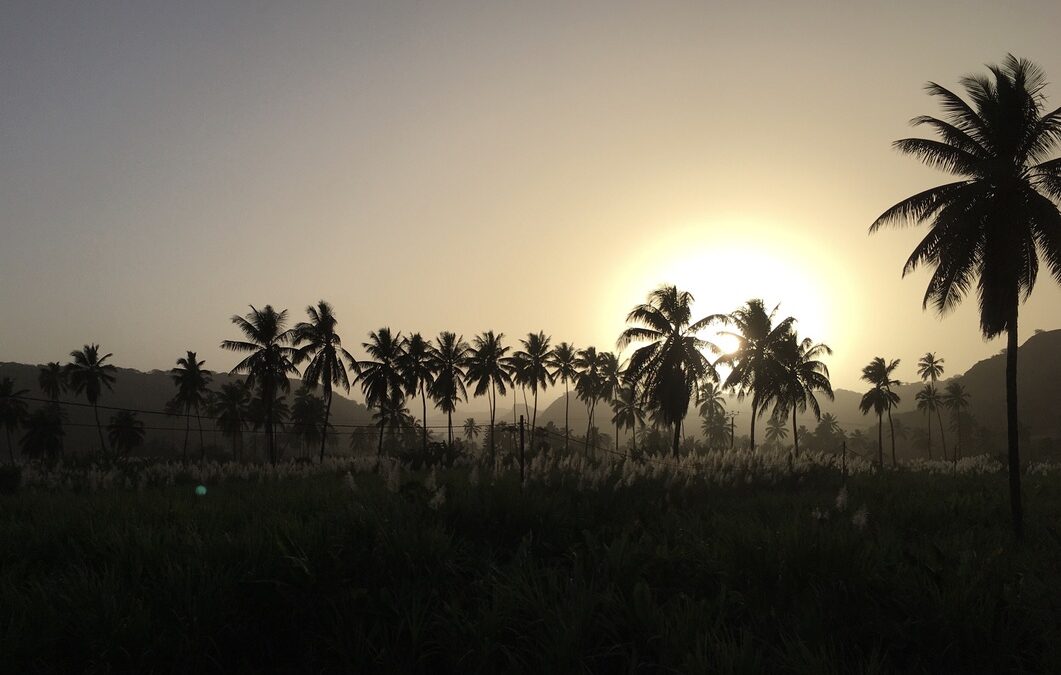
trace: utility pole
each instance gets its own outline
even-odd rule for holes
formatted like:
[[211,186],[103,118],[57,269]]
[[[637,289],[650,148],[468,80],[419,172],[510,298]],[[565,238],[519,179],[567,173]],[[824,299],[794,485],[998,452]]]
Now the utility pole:
[[519,430],[520,452],[520,490],[522,494],[525,477],[525,456],[524,433],[524,415],[519,415]]

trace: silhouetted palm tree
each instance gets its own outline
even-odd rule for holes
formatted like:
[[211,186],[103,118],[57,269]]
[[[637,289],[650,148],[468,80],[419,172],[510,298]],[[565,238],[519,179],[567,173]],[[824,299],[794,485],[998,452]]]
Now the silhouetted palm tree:
[[[922,381],[929,381],[933,386],[944,373],[944,358],[937,358],[934,353],[928,352],[918,361],[917,372]],[[944,460],[947,460],[947,453],[945,437],[941,420],[939,413],[939,406],[936,405],[931,408],[936,412],[937,420],[939,423]],[[929,436],[931,436],[931,415],[929,411],[928,417],[929,423]]]
[[618,349],[622,349],[635,342],[649,342],[631,355],[626,373],[627,383],[640,383],[643,401],[658,409],[662,420],[673,427],[673,454],[678,457],[682,423],[694,394],[704,381],[718,382],[718,374],[703,353],[705,349],[719,352],[713,344],[697,337],[697,333],[719,317],[708,317],[691,322],[691,305],[694,299],[689,292],[681,292],[674,286],[662,286],[649,294],[647,303],[636,306],[627,316],[627,323],[633,325],[624,330],[617,342]]
[[[267,424],[267,419],[271,417],[272,430],[269,435],[275,437],[276,433],[286,433],[286,426],[290,416],[290,407],[287,400],[287,395],[282,392],[276,392],[271,404],[262,399],[260,390],[258,395],[253,397],[248,408],[248,418],[254,431],[264,429]],[[283,448],[279,448],[274,457],[278,460]],[[256,439],[253,446],[256,454],[257,448]]]
[[427,422],[426,418],[427,400],[427,392],[434,380],[434,373],[430,343],[424,340],[420,333],[414,333],[406,339],[402,354],[399,360],[399,369],[404,380],[406,389],[405,393],[409,396],[415,396],[419,394],[422,400],[422,450],[426,457],[427,447]]
[[733,332],[725,331],[721,333],[736,338],[738,347],[729,354],[723,354],[716,363],[731,366],[731,371],[723,384],[725,388],[735,390],[740,401],[750,392],[752,396],[750,438],[750,449],[755,450],[755,423],[766,407],[766,397],[779,378],[780,365],[779,355],[789,337],[795,319],[789,316],[774,325],[777,307],[767,313],[762,299],[752,299],[729,315],[708,318],[708,320],[717,319],[735,327]]
[[776,416],[771,416],[767,422],[766,441],[772,444],[776,447],[780,447],[781,442],[787,438],[787,430],[785,427],[785,420]]
[[721,388],[716,382],[702,382],[698,395],[699,405],[699,413],[701,417],[707,418],[714,414],[718,414],[725,415],[725,397]]
[[[942,404],[940,395],[935,386],[931,384],[925,384],[923,388],[916,394],[917,409],[925,413],[928,421],[928,427],[927,431],[928,439],[928,455],[930,460],[932,456],[931,451],[931,417],[933,413],[937,414],[937,419],[939,419],[938,411]],[[943,459],[947,460],[945,444],[943,454]]]
[[208,400],[208,409],[222,435],[230,439],[232,443],[233,457],[243,462],[243,433],[247,428],[250,417],[250,407],[252,396],[251,390],[244,381],[237,381],[229,383],[222,384],[219,392],[213,392]]
[[384,432],[385,426],[389,423],[393,425],[399,410],[404,410],[404,381],[401,374],[400,361],[403,350],[403,343],[400,332],[394,335],[389,328],[385,327],[369,333],[369,341],[361,344],[371,360],[364,360],[359,363],[361,371],[360,382],[368,406],[378,408],[379,414],[373,417],[379,421],[379,432],[377,452],[378,457],[382,456]]
[[21,398],[28,395],[28,389],[16,390],[14,381],[9,377],[5,377],[0,380],[0,423],[5,429],[9,453],[10,463],[15,464],[11,435],[12,431],[16,430],[27,416],[27,403]]
[[120,410],[112,416],[107,427],[109,440],[115,450],[116,458],[124,457],[140,446],[144,442],[145,432],[143,422],[138,419],[136,413],[126,410]]
[[955,461],[961,458],[962,450],[963,449],[961,419],[963,413],[969,406],[969,394],[963,385],[959,382],[954,381],[948,384],[943,395],[942,400],[943,405],[951,411],[952,415],[953,424],[958,436],[958,444],[955,449],[954,456]]
[[470,443],[474,442],[480,434],[481,430],[475,419],[469,417],[464,421],[463,428],[463,433],[466,440]]
[[470,351],[469,345],[454,333],[445,331],[440,333],[430,351],[431,367],[435,377],[429,393],[436,406],[447,415],[447,443],[453,445],[453,427],[452,416],[458,402],[468,399],[465,385],[466,375],[464,366]]
[[511,386],[512,382],[511,375],[506,366],[506,354],[509,348],[503,345],[501,341],[504,334],[488,331],[474,337],[473,346],[465,362],[468,383],[475,382],[474,397],[488,395],[490,414],[490,426],[489,435],[491,466],[496,466],[495,439],[496,395],[506,395],[506,385]]
[[566,454],[568,450],[570,432],[569,419],[569,408],[570,398],[569,383],[575,380],[578,371],[576,366],[577,350],[574,346],[566,342],[561,342],[553,350],[549,359],[552,377],[554,382],[558,379],[563,382],[565,390],[564,398],[565,402],[565,424],[564,428],[565,444],[564,449]]
[[208,386],[211,381],[211,371],[203,369],[204,361],[199,361],[195,352],[187,351],[186,356],[176,360],[177,367],[170,370],[171,378],[178,391],[167,407],[173,413],[182,414],[185,418],[185,430],[182,461],[187,461],[187,446],[191,415],[196,417],[200,438],[200,461],[205,460],[205,446],[200,413],[206,404],[208,393]]
[[724,412],[709,408],[706,415],[702,414],[701,429],[704,435],[709,449],[719,449],[724,448],[729,444],[731,431],[730,424]]
[[631,431],[632,451],[635,455],[637,451],[636,436],[636,429],[644,425],[646,415],[635,387],[631,385],[625,385],[619,387],[614,398],[611,402],[613,413],[612,422],[616,428],[616,450],[619,450],[618,439],[620,427]]
[[346,364],[356,373],[360,373],[358,363],[350,353],[342,347],[341,336],[336,332],[337,320],[331,305],[323,300],[319,300],[317,307],[309,306],[305,309],[310,321],[298,323],[293,330],[293,346],[297,348],[295,359],[296,364],[308,359],[310,363],[305,367],[302,378],[306,386],[313,388],[320,386],[323,392],[324,420],[320,439],[320,454],[319,461],[323,462],[328,432],[330,428],[330,413],[334,387],[341,386],[345,391],[349,391],[350,385]]
[[250,305],[251,311],[244,317],[236,315],[231,319],[247,339],[240,341],[226,340],[221,343],[221,348],[248,355],[232,369],[231,374],[246,374],[247,385],[253,389],[257,384],[271,464],[275,464],[277,459],[274,429],[277,417],[275,408],[278,393],[290,391],[289,375],[298,373],[293,361],[297,358],[297,351],[289,345],[294,332],[286,329],[287,309],[277,312],[268,304],[261,311]]
[[41,457],[52,460],[58,457],[62,450],[64,432],[63,427],[62,413],[58,405],[41,406],[28,415],[24,422],[25,432],[20,441],[23,456],[33,458]]
[[98,402],[103,389],[112,390],[112,385],[115,381],[116,367],[104,362],[113,355],[110,352],[100,357],[98,344],[84,345],[83,350],[71,352],[72,361],[65,366],[66,381],[71,389],[78,395],[84,394],[88,403],[92,406],[103,459],[107,459],[107,449],[98,412]]
[[575,363],[577,371],[575,379],[575,388],[577,396],[587,405],[588,417],[584,448],[588,451],[592,442],[595,450],[595,439],[591,440],[596,402],[600,399],[601,382],[600,363],[600,356],[595,347],[591,346],[577,352]]
[[54,403],[58,403],[60,396],[65,393],[67,386],[66,372],[63,366],[57,362],[51,362],[39,368],[38,379],[39,386],[43,393]]
[[549,370],[551,352],[550,343],[551,338],[540,331],[536,333],[528,333],[527,338],[519,340],[523,348],[512,356],[519,358],[520,366],[514,374],[521,386],[529,386],[533,395],[533,411],[531,419],[530,440],[530,447],[535,449],[536,425],[536,418],[538,403],[538,390],[545,390],[549,384],[553,382],[553,378]]
[[957,305],[975,283],[979,302],[981,332],[988,339],[1007,333],[1006,379],[1010,492],[1013,527],[1017,538],[1023,537],[1023,509],[1021,495],[1017,392],[1018,306],[1033,290],[1041,254],[1055,279],[1061,280],[1061,212],[1054,200],[1061,199],[1061,158],[1050,158],[1061,141],[1061,109],[1044,114],[1045,73],[1031,62],[1008,55],[1001,66],[990,66],[992,77],[968,76],[960,79],[972,104],[934,82],[927,85],[928,94],[940,98],[947,119],[922,116],[913,119],[914,125],[929,125],[941,140],[910,138],[895,142],[894,148],[960,177],[957,181],[932,188],[908,198],[885,211],[870,227],[871,233],[883,226],[908,221],[932,224],[928,234],[913,251],[904,268],[904,275],[923,264],[935,267],[923,301],[943,313]]
[[863,396],[860,403],[860,410],[864,415],[873,410],[878,416],[878,466],[883,469],[882,430],[883,413],[888,413],[891,436],[893,466],[898,465],[895,453],[895,434],[890,410],[899,403],[900,398],[890,387],[899,385],[898,381],[891,378],[892,372],[898,367],[900,360],[896,359],[887,364],[882,357],[875,357],[863,370],[861,379],[871,384],[873,388],[866,392]]
[[292,432],[298,440],[303,452],[299,453],[304,456],[304,448],[312,446],[316,446],[326,434],[325,430],[328,425],[327,418],[326,404],[323,398],[315,396],[309,386],[304,385],[296,391],[291,410],[291,420]]
[[[799,451],[799,437],[796,418],[797,412],[805,412],[809,406],[817,421],[822,419],[820,408],[815,392],[821,392],[830,400],[834,399],[827,366],[819,358],[833,352],[825,343],[815,343],[808,337],[799,342],[794,332],[789,332],[777,351],[777,371],[770,388],[763,398],[775,400],[774,417],[783,417],[791,411],[795,456]],[[761,404],[766,405],[767,400],[763,400]]]

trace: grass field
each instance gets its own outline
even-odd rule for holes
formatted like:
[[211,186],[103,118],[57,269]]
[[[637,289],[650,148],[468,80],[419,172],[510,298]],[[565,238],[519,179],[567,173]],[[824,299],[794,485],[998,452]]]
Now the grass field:
[[466,468],[441,473],[436,491],[417,477],[324,475],[268,482],[231,481],[209,486],[208,495],[196,497],[193,482],[170,486],[73,492],[29,490],[0,497],[0,651],[7,672],[685,672],[924,673],[1057,672],[1061,663],[1061,498],[1050,475],[1027,477],[1028,538],[1018,547],[1010,535],[1004,475],[938,475],[909,471],[851,476],[843,503],[838,472],[823,467],[786,480],[723,486],[699,481],[678,485],[662,476],[581,487],[572,475],[530,483],[521,495],[516,474],[471,482]]

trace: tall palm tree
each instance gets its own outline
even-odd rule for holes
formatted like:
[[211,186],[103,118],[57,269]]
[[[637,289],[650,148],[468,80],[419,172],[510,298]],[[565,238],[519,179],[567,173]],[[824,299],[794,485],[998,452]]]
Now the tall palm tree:
[[246,383],[251,388],[258,387],[270,461],[274,465],[277,460],[274,426],[276,422],[276,408],[277,394],[290,391],[289,374],[299,374],[294,362],[297,357],[297,350],[289,345],[293,337],[293,330],[285,330],[287,319],[287,309],[277,312],[268,304],[261,311],[250,305],[251,312],[244,316],[234,315],[231,320],[244,335],[245,340],[226,340],[221,343],[221,348],[248,355],[232,369],[231,374],[247,374]]
[[705,418],[709,417],[714,414],[718,414],[725,415],[725,397],[721,388],[718,383],[709,381],[702,383],[698,394],[699,406],[699,414]]
[[709,449],[720,449],[725,447],[729,444],[731,431],[729,422],[724,412],[713,409],[709,409],[706,414],[702,414],[701,429],[707,443]]
[[[917,409],[925,413],[928,423],[927,436],[928,434],[928,450],[929,460],[932,456],[931,451],[931,417],[934,412],[939,420],[938,410],[942,405],[941,397],[936,387],[932,384],[925,384],[923,388],[916,394]],[[947,460],[946,447],[944,443],[943,450],[943,459]]]
[[39,368],[38,379],[38,384],[43,393],[53,402],[58,403],[60,396],[67,390],[67,386],[66,372],[63,366],[57,362],[51,362]]
[[569,410],[570,398],[569,383],[575,380],[578,372],[576,364],[577,350],[571,343],[561,342],[553,350],[549,359],[550,373],[554,382],[558,379],[563,382],[565,391],[564,397],[565,403],[565,424],[564,428],[565,442],[564,449],[566,454],[568,450],[570,432],[569,417]]
[[346,364],[348,363],[355,374],[360,372],[357,360],[342,347],[341,336],[336,332],[337,320],[330,304],[321,299],[315,307],[309,305],[306,309],[309,321],[297,323],[293,330],[293,345],[296,349],[295,364],[310,360],[302,375],[304,384],[311,388],[321,387],[323,392],[324,420],[319,440],[320,446],[319,462],[323,462],[327,438],[334,387],[341,386],[346,392],[351,388]]
[[382,456],[384,432],[385,426],[389,423],[393,425],[399,411],[404,411],[404,380],[401,373],[400,362],[403,351],[403,342],[400,332],[393,335],[389,327],[385,327],[369,333],[369,341],[362,344],[370,360],[364,360],[359,363],[361,373],[360,382],[368,406],[377,408],[379,412],[374,418],[379,420],[379,431],[377,453],[378,457]]
[[632,452],[636,454],[637,450],[636,437],[636,429],[645,423],[646,414],[634,385],[623,385],[618,388],[614,397],[611,401],[613,413],[612,421],[616,428],[616,450],[619,450],[618,439],[620,427],[630,430],[632,443]]
[[720,320],[734,327],[733,331],[723,331],[722,334],[734,337],[738,345],[736,349],[720,357],[718,362],[729,366],[731,371],[723,384],[724,388],[735,390],[740,401],[751,392],[752,398],[750,429],[750,449],[755,451],[755,420],[765,411],[769,391],[775,386],[780,370],[779,354],[792,331],[794,317],[788,317],[774,324],[777,307],[767,313],[762,299],[751,299],[729,315],[707,318]]
[[577,371],[575,382],[576,395],[587,405],[588,418],[584,449],[588,451],[592,442],[595,450],[595,437],[591,440],[596,402],[600,399],[601,387],[600,356],[595,347],[591,346],[577,352],[575,363]]
[[447,438],[449,445],[453,445],[453,425],[452,416],[458,403],[467,399],[465,364],[471,348],[462,338],[451,332],[442,331],[437,338],[430,352],[431,367],[434,377],[429,393],[436,406],[447,415]]
[[766,441],[776,447],[780,446],[781,442],[785,440],[788,432],[785,426],[785,420],[775,415],[769,418],[767,422]]
[[969,395],[965,387],[960,382],[954,381],[947,385],[942,400],[943,405],[951,411],[953,424],[958,436],[958,444],[953,455],[955,460],[960,459],[963,448],[961,418],[964,411],[970,406]]
[[464,421],[463,428],[463,433],[466,440],[470,443],[474,442],[477,439],[481,432],[480,426],[476,422],[474,418],[469,417]]
[[518,383],[529,387],[533,395],[533,410],[531,419],[530,440],[530,447],[535,449],[536,425],[536,418],[538,403],[538,390],[545,390],[549,384],[553,382],[553,377],[549,370],[550,358],[552,350],[550,346],[551,337],[540,331],[536,333],[528,333],[527,338],[519,340],[523,348],[512,356],[517,357],[520,364],[519,368],[514,373],[514,377],[518,379]]
[[[922,381],[928,381],[934,386],[937,381],[944,373],[944,358],[937,358],[934,353],[928,352],[918,360],[917,372]],[[939,423],[944,460],[948,459],[944,432],[939,411],[939,406],[936,405],[931,408],[936,412],[937,420]],[[929,411],[928,417],[929,427],[929,437],[931,437],[931,415]]]
[[27,416],[27,404],[23,399],[29,392],[24,389],[16,390],[14,380],[9,377],[0,378],[0,426],[4,427],[6,434],[10,462],[14,465],[15,461],[11,436],[12,431],[16,430]]
[[878,416],[878,465],[883,470],[882,429],[883,414],[887,411],[891,433],[891,445],[893,466],[897,465],[897,460],[895,452],[895,433],[890,410],[900,402],[898,394],[893,391],[891,387],[899,385],[899,380],[892,379],[891,375],[900,363],[899,358],[887,363],[882,357],[875,357],[868,365],[863,368],[861,379],[871,384],[872,388],[863,395],[860,404],[860,410],[864,415],[873,410]]
[[243,432],[247,429],[250,418],[250,407],[252,396],[251,390],[244,381],[236,381],[222,384],[220,391],[212,393],[208,401],[208,409],[222,435],[230,439],[232,443],[233,457],[237,458],[239,462],[243,462]]
[[116,379],[115,375],[116,369],[113,365],[105,363],[113,354],[109,353],[100,356],[99,344],[87,344],[81,350],[71,352],[72,361],[65,366],[66,380],[70,388],[78,395],[84,394],[88,403],[92,406],[99,440],[102,458],[106,461],[108,452],[98,412],[98,402],[103,389],[112,390],[112,386]]
[[405,382],[405,393],[410,396],[420,395],[422,402],[422,450],[426,457],[428,439],[426,414],[427,406],[427,392],[433,383],[435,377],[430,342],[424,339],[420,333],[414,333],[406,339],[402,353],[399,359],[399,370]]
[[490,412],[489,440],[490,446],[491,466],[496,466],[495,441],[496,398],[498,393],[506,395],[506,386],[512,386],[512,378],[506,363],[506,355],[509,349],[502,344],[503,333],[496,334],[492,331],[487,331],[474,338],[472,347],[465,361],[467,379],[469,383],[476,383],[473,392],[476,397],[487,395]]
[[642,401],[659,410],[662,421],[673,427],[672,449],[675,457],[679,454],[682,424],[694,394],[705,381],[717,382],[719,378],[714,366],[704,355],[704,350],[719,351],[715,345],[697,337],[697,333],[719,317],[710,316],[692,322],[691,306],[694,299],[691,293],[680,291],[674,286],[665,285],[651,292],[646,302],[635,307],[627,316],[627,323],[632,325],[624,330],[616,344],[620,350],[636,342],[649,343],[633,351],[626,372],[626,381],[630,383],[641,382]]
[[112,416],[107,427],[109,440],[115,451],[116,457],[124,457],[142,444],[145,436],[145,431],[143,422],[139,420],[135,412],[124,410],[120,410]]
[[[276,391],[271,402],[263,400],[260,388],[258,394],[251,399],[248,410],[248,418],[254,431],[265,429],[271,419],[271,427],[267,436],[275,437],[276,433],[284,434],[290,415],[290,407],[287,400],[287,395],[281,391]],[[284,447],[276,447],[276,453],[270,457],[274,464],[280,457]],[[256,455],[257,446],[255,441],[253,448]]]
[[309,386],[304,384],[296,391],[291,409],[291,420],[292,432],[299,441],[300,449],[300,456],[304,456],[306,447],[315,446],[325,437],[328,424],[326,417],[326,404],[323,398],[315,396]]
[[196,352],[189,351],[176,361],[177,367],[170,370],[171,378],[177,388],[177,393],[167,406],[170,410],[185,415],[185,430],[182,461],[187,461],[187,446],[191,415],[196,417],[200,438],[200,461],[205,460],[205,446],[201,418],[201,411],[206,405],[208,394],[208,386],[212,378],[211,371],[201,368],[206,362],[197,360]]
[[797,412],[805,412],[809,406],[817,421],[822,419],[820,407],[815,393],[820,392],[830,400],[834,399],[827,366],[819,359],[832,353],[831,347],[823,343],[815,343],[808,337],[799,342],[794,332],[790,332],[784,339],[778,351],[776,376],[763,401],[772,398],[775,402],[774,416],[782,417],[791,412],[795,456],[799,454],[799,436],[796,417]]
[[988,339],[1007,334],[1006,371],[1008,456],[1012,523],[1018,540],[1023,534],[1017,393],[1018,307],[1033,291],[1041,254],[1055,279],[1061,281],[1061,213],[1056,202],[1061,198],[1061,157],[1052,157],[1061,142],[1061,109],[1045,112],[1045,75],[1034,63],[1008,55],[1001,65],[989,66],[990,76],[967,76],[960,80],[970,101],[931,81],[925,89],[941,101],[946,119],[924,116],[913,118],[914,125],[929,125],[941,139],[906,138],[893,144],[896,149],[958,176],[958,180],[923,191],[889,208],[871,225],[870,232],[906,221],[931,224],[930,230],[906,261],[904,275],[922,265],[935,267],[922,304],[932,303],[941,314],[957,305],[975,283],[979,302],[981,333]]
[[34,458],[41,457],[52,460],[58,457],[61,452],[64,433],[62,421],[62,412],[58,405],[47,405],[36,409],[24,419],[25,433],[20,441],[22,456]]

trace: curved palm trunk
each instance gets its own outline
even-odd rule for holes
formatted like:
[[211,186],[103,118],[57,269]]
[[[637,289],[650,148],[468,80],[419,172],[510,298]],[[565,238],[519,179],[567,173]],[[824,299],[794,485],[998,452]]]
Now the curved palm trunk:
[[792,416],[792,423],[794,442],[794,456],[798,457],[799,448],[798,443],[797,416],[795,407],[794,406]]
[[531,451],[533,452],[535,447],[536,427],[536,418],[538,403],[538,391],[535,385],[534,392],[534,402],[533,411],[531,419],[530,442]]
[[569,392],[569,388],[567,379],[564,379],[565,389],[565,445],[564,447],[566,455],[569,449],[569,405],[570,401]]
[[617,454],[619,451],[619,438],[620,426],[619,421],[616,421],[615,428],[615,450]]
[[753,453],[756,449],[755,440],[755,424],[757,415],[758,405],[757,397],[753,397],[751,412],[750,435],[750,449]]
[[881,471],[883,468],[883,446],[882,435],[883,415],[878,412],[878,464]]
[[384,432],[386,420],[384,418],[382,412],[382,406],[381,409],[381,418],[379,426],[379,433],[377,455],[377,460],[381,459],[382,455],[383,442],[384,438]]
[[1012,521],[1015,535],[1018,540],[1023,539],[1023,510],[1021,494],[1021,469],[1019,453],[1019,438],[1017,392],[1017,353],[1018,349],[1017,314],[1016,302],[1014,302],[1011,312],[1012,317],[1008,327],[1006,381],[1007,412],[1008,464]]
[[447,411],[448,429],[448,443],[451,447],[453,443],[453,436],[452,413],[452,409]]
[[200,413],[197,406],[196,411],[196,415],[197,423],[200,439],[200,462],[202,463],[205,459],[205,445]]
[[[895,443],[895,438],[893,422],[890,405],[887,410],[888,414],[889,422],[891,446],[891,451],[893,463],[893,467],[897,465]],[[883,460],[881,460],[881,468],[883,468]]]
[[679,421],[674,424],[673,447],[673,456],[677,459],[679,456],[679,452],[681,432],[682,425],[680,421]]
[[[427,452],[427,439],[426,400],[426,393],[422,381],[420,386],[422,399],[423,422],[422,435],[422,449],[425,456]],[[452,444],[452,440],[450,437],[450,444]]]
[[330,386],[326,386],[325,393],[326,403],[324,421],[321,437],[320,454],[320,463],[323,463],[326,444],[327,432],[330,416],[330,409],[332,401],[332,392]]
[[938,407],[936,410],[937,421],[940,430],[943,458],[945,462],[948,458],[947,449],[944,430],[942,423]]

